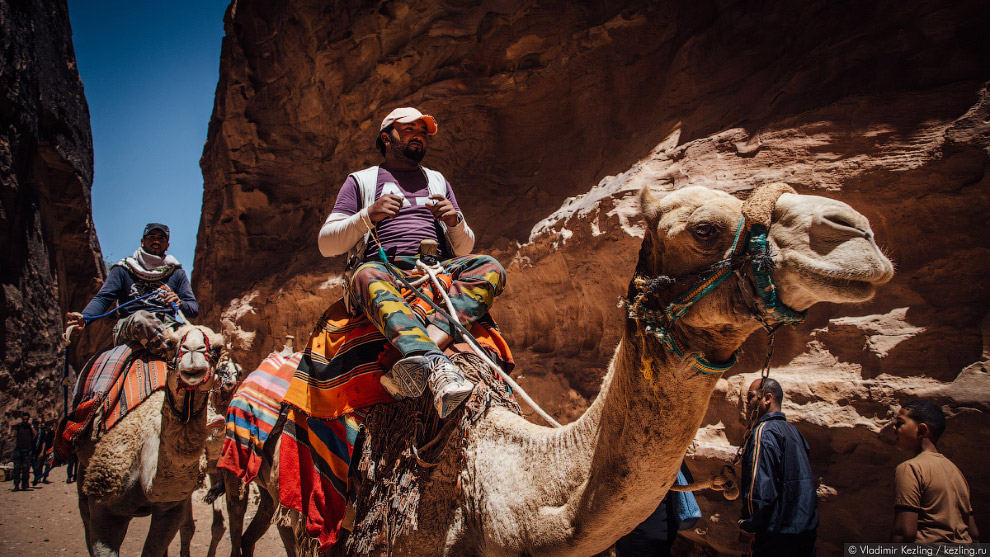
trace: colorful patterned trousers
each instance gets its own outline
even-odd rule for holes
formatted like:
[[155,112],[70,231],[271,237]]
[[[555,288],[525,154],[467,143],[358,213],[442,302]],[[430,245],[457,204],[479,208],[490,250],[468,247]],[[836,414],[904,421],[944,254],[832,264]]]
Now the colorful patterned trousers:
[[[431,324],[452,335],[453,326],[431,309],[423,309],[407,302],[400,293],[402,285],[388,270],[382,262],[365,262],[355,269],[349,284],[351,297],[385,337],[394,346],[405,356],[438,350],[437,345],[427,336],[426,325]],[[504,269],[495,258],[485,255],[466,255],[442,262],[443,273],[450,276],[451,284],[447,291],[456,312],[456,318],[463,324],[476,321],[486,314],[504,287],[506,278]],[[414,268],[415,258],[408,257],[396,257],[396,265],[401,268]],[[404,271],[407,278],[412,274]],[[446,307],[441,300],[438,305]]]

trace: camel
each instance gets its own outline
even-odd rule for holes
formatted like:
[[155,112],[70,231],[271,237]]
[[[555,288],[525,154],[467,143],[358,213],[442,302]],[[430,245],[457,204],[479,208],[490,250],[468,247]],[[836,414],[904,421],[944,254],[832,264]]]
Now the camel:
[[[389,548],[393,555],[493,556],[498,555],[567,556],[592,555],[604,551],[654,511],[674,481],[682,458],[702,421],[717,381],[735,360],[736,350],[757,329],[800,320],[806,309],[819,302],[860,302],[870,299],[878,287],[893,278],[893,266],[876,244],[867,219],[844,203],[817,196],[801,195],[785,184],[769,184],[758,189],[745,203],[723,192],[700,187],[683,188],[658,199],[646,188],[639,194],[645,231],[635,275],[629,287],[624,333],[606,372],[599,395],[580,419],[559,428],[541,427],[502,407],[492,407],[466,435],[464,465],[454,470],[436,467],[421,490],[417,529],[402,533]],[[264,483],[277,494],[277,461]],[[764,240],[770,251],[760,251]]]
[[224,339],[207,327],[186,325],[165,334],[171,362],[165,388],[156,392],[126,415],[117,425],[95,442],[86,435],[78,442],[79,468],[78,499],[89,551],[93,556],[117,556],[132,517],[152,515],[151,523],[142,554],[154,556],[164,555],[170,542],[191,511],[190,495],[202,482],[205,447],[208,435],[206,407],[210,393],[217,382],[213,369],[219,355],[210,347],[221,347]]

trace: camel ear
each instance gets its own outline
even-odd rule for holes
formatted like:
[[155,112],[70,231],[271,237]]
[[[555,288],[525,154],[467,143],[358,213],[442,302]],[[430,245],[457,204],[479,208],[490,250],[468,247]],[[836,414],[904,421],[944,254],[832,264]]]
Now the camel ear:
[[163,339],[164,339],[168,355],[170,356],[174,355],[182,336],[178,331],[167,327],[162,333]]
[[655,252],[660,240],[657,236],[657,228],[662,214],[660,210],[661,200],[652,193],[647,185],[640,190],[640,202],[641,212],[645,220],[644,238],[640,248],[637,265],[637,274],[648,276],[654,276],[659,271],[662,254]]
[[655,196],[649,188],[649,186],[644,186],[640,191],[640,201],[641,213],[650,225],[651,228],[655,227],[661,215],[660,208],[660,199]]
[[209,343],[213,347],[224,347],[225,345],[224,339],[222,335],[214,332],[208,328],[204,328],[203,332]]

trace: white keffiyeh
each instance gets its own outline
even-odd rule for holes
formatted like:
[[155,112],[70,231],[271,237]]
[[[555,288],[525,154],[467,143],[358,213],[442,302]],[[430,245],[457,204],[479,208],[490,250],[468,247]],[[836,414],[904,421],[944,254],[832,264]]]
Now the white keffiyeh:
[[145,281],[165,281],[176,269],[182,267],[176,258],[171,255],[167,255],[160,257],[149,253],[140,248],[131,256],[123,259],[116,265],[122,265],[130,271],[137,277]]

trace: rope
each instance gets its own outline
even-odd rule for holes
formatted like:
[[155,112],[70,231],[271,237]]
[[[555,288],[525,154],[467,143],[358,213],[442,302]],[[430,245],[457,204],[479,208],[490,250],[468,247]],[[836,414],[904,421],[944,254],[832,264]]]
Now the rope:
[[453,323],[457,323],[458,329],[478,357],[497,372],[500,378],[509,385],[515,395],[516,394],[542,418],[554,427],[561,427],[560,423],[555,420],[548,414],[507,374],[489,358],[487,354],[474,337],[455,320],[450,316],[457,314],[446,291],[441,285],[433,270],[419,260],[416,265],[426,271],[439,291],[449,309],[451,315],[443,315],[442,311],[441,315]]
[[525,402],[542,418],[554,427],[561,427],[560,423],[555,420],[548,414],[513,380],[497,365],[489,358],[477,341],[455,317],[456,313],[450,300],[446,293],[446,289],[442,287],[432,270],[419,260],[416,265],[423,268],[437,287],[450,311],[449,314],[429,297],[425,295],[419,290],[398,270],[390,263],[377,235],[377,231],[373,229],[370,233],[378,246],[378,254],[387,270],[405,286],[434,309],[441,317],[445,318],[471,347],[475,354],[496,371],[501,379],[509,385],[515,395],[517,392],[519,397]]
[[734,500],[738,498],[740,493],[738,484],[733,466],[729,465],[724,465],[718,473],[705,480],[696,481],[685,485],[674,484],[669,489],[676,492],[689,492],[698,491],[704,489],[711,489],[721,492],[726,500]]
[[[84,321],[87,323],[110,315],[123,308],[142,300],[158,294],[158,289],[149,293],[128,301],[103,314],[95,316],[83,316]],[[173,306],[176,310],[178,309],[173,302]]]

